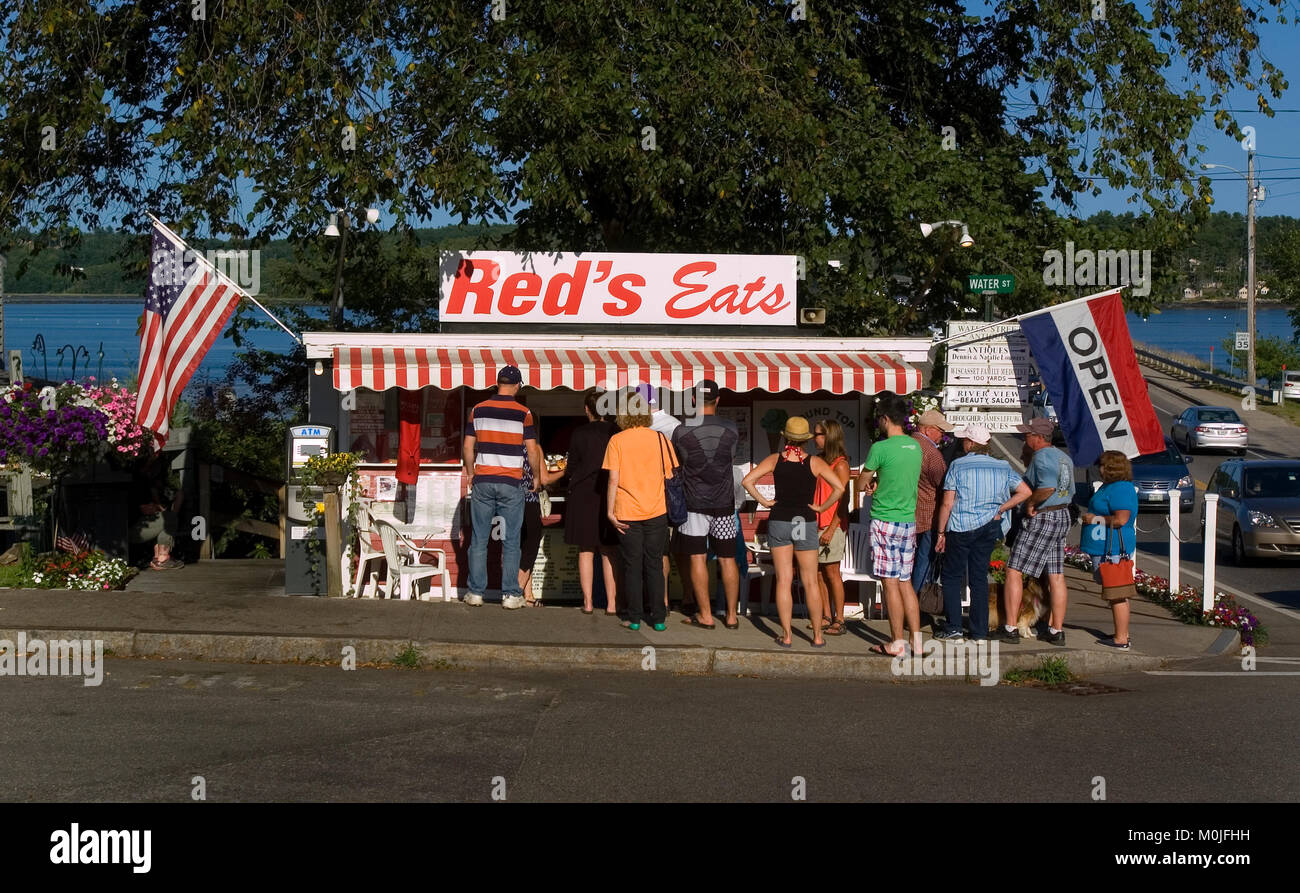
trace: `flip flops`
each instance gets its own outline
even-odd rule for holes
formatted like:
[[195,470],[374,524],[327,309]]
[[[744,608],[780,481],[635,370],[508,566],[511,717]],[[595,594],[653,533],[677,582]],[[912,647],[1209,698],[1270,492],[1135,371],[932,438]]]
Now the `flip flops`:
[[716,622],[714,623],[707,624],[700,622],[696,616],[692,616],[689,618],[681,621],[682,624],[702,629],[713,630],[716,626]]

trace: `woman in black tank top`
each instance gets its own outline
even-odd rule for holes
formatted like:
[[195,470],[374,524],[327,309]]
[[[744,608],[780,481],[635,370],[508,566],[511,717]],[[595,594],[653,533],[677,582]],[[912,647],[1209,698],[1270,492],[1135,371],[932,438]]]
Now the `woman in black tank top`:
[[[818,577],[818,515],[838,503],[845,488],[824,460],[804,452],[802,447],[812,436],[806,419],[795,417],[787,420],[783,433],[786,443],[780,453],[770,455],[753,468],[742,481],[743,486],[761,505],[771,510],[768,519],[769,544],[776,575],[776,599],[783,635],[776,640],[779,646],[789,648],[792,644],[792,585],[795,565],[797,561],[813,632],[812,646],[822,648],[825,644],[822,634],[823,615]],[[813,505],[818,477],[825,480],[831,488],[829,499],[824,505]],[[768,499],[755,489],[757,482],[768,474],[773,475],[775,499]]]

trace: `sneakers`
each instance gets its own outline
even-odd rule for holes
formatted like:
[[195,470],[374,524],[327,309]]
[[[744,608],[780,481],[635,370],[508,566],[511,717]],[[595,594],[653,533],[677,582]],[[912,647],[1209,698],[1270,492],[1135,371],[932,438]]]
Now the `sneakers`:
[[502,604],[503,608],[510,610],[522,608],[525,604],[525,598],[521,595],[509,596],[503,597]]
[[472,606],[479,606],[483,605],[483,599],[482,595],[474,594],[467,594],[464,599],[465,604]]
[[1054,634],[1050,630],[1050,628],[1044,627],[1040,637],[1044,641],[1057,646],[1064,646],[1065,642],[1065,632],[1062,630]]
[[1004,627],[1000,627],[991,633],[991,638],[999,640],[1007,644],[1019,644],[1021,641],[1021,636],[1018,628],[1008,631]]
[[1099,643],[1104,646],[1120,650],[1130,650],[1131,642],[1119,643],[1116,642],[1113,637],[1109,637],[1099,640]]
[[933,639],[941,641],[962,641],[965,637],[962,631],[958,630],[945,630],[933,636]]

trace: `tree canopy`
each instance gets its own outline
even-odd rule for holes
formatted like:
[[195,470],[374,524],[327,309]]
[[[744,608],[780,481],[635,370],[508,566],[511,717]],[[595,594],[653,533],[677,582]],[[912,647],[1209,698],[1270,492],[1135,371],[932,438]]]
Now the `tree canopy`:
[[[810,297],[829,309],[830,329],[845,333],[913,332],[960,311],[968,272],[1017,272],[1019,291],[1002,309],[1033,307],[1050,299],[1041,279],[1043,250],[1105,237],[1069,216],[1078,197],[1107,183],[1139,197],[1140,231],[1125,248],[1150,248],[1166,266],[1177,262],[1190,225],[1204,218],[1209,184],[1200,174],[1192,126],[1209,114],[1222,132],[1241,135],[1224,99],[1231,90],[1250,90],[1265,113],[1286,82],[1259,50],[1259,27],[1284,11],[1284,2],[1008,0],[977,13],[958,0],[713,0],[707,3],[582,0],[487,2],[383,0],[210,0],[206,2],[34,0],[4,12],[0,62],[0,249],[24,229],[53,244],[73,230],[112,224],[144,233],[150,209],[184,233],[245,241],[253,248],[286,234],[301,246],[307,270],[298,287],[321,299],[329,294],[328,248],[318,245],[323,216],[332,208],[379,204],[406,235],[438,209],[478,224],[514,217],[511,245],[521,248],[787,253],[806,257]],[[418,269],[425,250],[412,235],[388,249],[360,238],[348,268],[348,302],[376,324],[426,325],[437,278]],[[976,246],[958,250],[947,228],[923,239],[920,221],[966,221]]]

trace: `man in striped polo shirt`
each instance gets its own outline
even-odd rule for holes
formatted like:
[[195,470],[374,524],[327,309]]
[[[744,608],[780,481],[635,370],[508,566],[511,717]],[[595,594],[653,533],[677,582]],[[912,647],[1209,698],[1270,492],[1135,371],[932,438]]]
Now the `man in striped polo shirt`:
[[502,604],[505,609],[521,608],[525,601],[518,580],[520,560],[520,539],[524,510],[524,496],[521,484],[525,450],[535,451],[537,436],[532,413],[515,399],[523,381],[520,370],[511,364],[498,371],[497,395],[476,405],[470,414],[462,450],[466,478],[471,490],[472,539],[469,551],[468,605],[481,605],[487,585],[487,554],[489,537],[502,540]]

